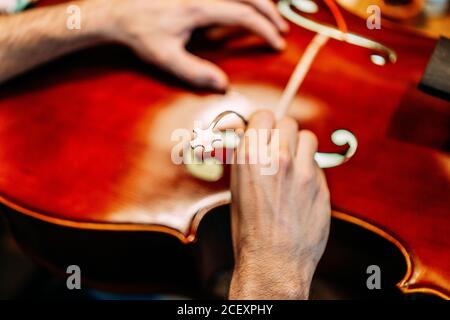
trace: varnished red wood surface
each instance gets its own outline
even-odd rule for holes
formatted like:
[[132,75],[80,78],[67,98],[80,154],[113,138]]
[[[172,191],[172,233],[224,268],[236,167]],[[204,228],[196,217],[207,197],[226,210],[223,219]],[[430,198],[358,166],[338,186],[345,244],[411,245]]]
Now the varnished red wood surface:
[[[202,208],[214,205],[228,186],[226,179],[217,183],[202,182],[191,177],[182,166],[173,165],[170,158],[172,130],[179,128],[192,129],[194,120],[208,120],[221,111],[232,107],[246,114],[257,108],[273,108],[302,52],[314,34],[292,25],[286,52],[278,54],[264,48],[230,44],[200,49],[199,53],[221,66],[230,76],[231,90],[225,95],[194,91],[155,69],[144,65],[123,48],[95,49],[63,59],[0,88],[0,195],[3,202],[20,211],[52,221],[82,228],[137,228],[157,225],[188,234],[195,215]],[[330,134],[336,129],[345,128],[353,132],[359,140],[359,149],[354,159],[341,167],[327,170],[334,209],[362,224],[387,233],[404,249],[412,265],[403,290],[428,290],[450,297],[450,158],[448,152],[448,124],[450,106],[448,102],[419,92],[416,87],[434,47],[434,41],[401,31],[385,28],[375,31],[366,30],[364,21],[345,14],[350,30],[379,40],[397,51],[398,61],[395,65],[375,66],[369,61],[369,50],[332,40],[321,50],[289,113],[299,119],[301,126],[313,130],[319,137],[321,151],[335,150],[329,141]]]

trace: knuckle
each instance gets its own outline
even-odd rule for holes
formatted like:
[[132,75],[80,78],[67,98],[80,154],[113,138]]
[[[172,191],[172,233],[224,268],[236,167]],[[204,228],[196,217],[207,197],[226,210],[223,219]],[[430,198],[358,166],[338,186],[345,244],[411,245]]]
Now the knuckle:
[[255,6],[260,4],[262,2],[259,0],[246,0],[244,1],[250,4]]
[[254,0],[252,1],[256,4],[254,5],[260,8],[264,8],[272,4],[269,1],[265,0]]
[[299,181],[300,184],[305,187],[314,187],[316,184],[316,177],[315,170],[301,170],[298,177]]
[[255,20],[258,16],[256,10],[249,6],[244,4],[239,4],[237,7],[236,17],[237,17],[239,21],[241,21],[246,24],[254,24]]
[[279,167],[283,169],[287,169],[290,165],[292,161],[292,156],[289,151],[290,150],[283,149],[281,150],[280,151],[278,157]]
[[183,8],[185,11],[184,13],[189,16],[194,18],[198,18],[202,16],[204,13],[204,5],[202,5],[199,1],[193,0],[183,0]]

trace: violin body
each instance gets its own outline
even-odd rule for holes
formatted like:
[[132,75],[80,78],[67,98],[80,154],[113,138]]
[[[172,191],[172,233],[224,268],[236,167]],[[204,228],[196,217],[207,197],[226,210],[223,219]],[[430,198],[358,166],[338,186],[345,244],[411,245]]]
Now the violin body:
[[[287,37],[288,48],[282,53],[273,52],[250,36],[223,42],[217,41],[206,46],[201,37],[193,41],[192,50],[219,65],[230,77],[231,89],[224,94],[193,90],[170,76],[141,62],[127,49],[113,46],[92,49],[63,58],[9,83],[0,89],[0,201],[11,209],[7,215],[19,243],[31,254],[48,266],[63,272],[65,265],[80,263],[98,276],[93,282],[108,283],[113,277],[123,286],[134,286],[142,275],[133,265],[142,263],[135,256],[151,254],[152,260],[144,266],[151,272],[154,290],[182,287],[195,288],[195,282],[213,269],[200,255],[210,254],[209,262],[232,261],[231,252],[221,254],[220,247],[230,242],[229,224],[215,224],[215,209],[228,203],[229,178],[227,174],[217,182],[202,181],[191,176],[186,168],[171,161],[172,148],[177,143],[170,135],[178,128],[192,130],[195,120],[202,120],[205,127],[218,113],[232,108],[245,116],[260,108],[274,108],[295,66],[314,34],[293,25]],[[450,158],[449,154],[450,120],[450,102],[419,91],[418,85],[437,41],[407,31],[388,28],[368,30],[364,21],[344,11],[344,16],[351,31],[375,39],[396,51],[399,60],[394,64],[376,65],[369,60],[370,50],[331,39],[317,56],[288,113],[299,121],[301,128],[307,128],[318,134],[320,151],[336,151],[329,137],[334,130],[342,128],[350,130],[359,140],[359,150],[349,163],[326,171],[332,199],[333,216],[374,232],[394,244],[404,256],[407,270],[397,285],[403,293],[418,292],[432,293],[445,298],[450,297]],[[127,261],[127,271],[111,267],[119,261]],[[328,15],[320,13],[319,20],[332,21]],[[101,266],[110,265],[109,271],[101,270]]]

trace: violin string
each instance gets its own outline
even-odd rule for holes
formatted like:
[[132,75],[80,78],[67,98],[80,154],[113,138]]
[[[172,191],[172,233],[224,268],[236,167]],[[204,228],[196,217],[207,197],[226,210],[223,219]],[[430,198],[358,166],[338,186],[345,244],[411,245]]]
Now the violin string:
[[335,1],[336,0],[324,0],[324,2],[327,6],[335,19],[337,26],[343,33],[347,33],[348,31],[347,25],[345,20],[338,6]]
[[312,40],[308,45],[304,53],[299,61],[288,82],[278,103],[275,113],[277,119],[281,119],[286,113],[289,106],[297,93],[307,74],[314,60],[321,48],[325,45],[329,38],[329,37],[318,33]]

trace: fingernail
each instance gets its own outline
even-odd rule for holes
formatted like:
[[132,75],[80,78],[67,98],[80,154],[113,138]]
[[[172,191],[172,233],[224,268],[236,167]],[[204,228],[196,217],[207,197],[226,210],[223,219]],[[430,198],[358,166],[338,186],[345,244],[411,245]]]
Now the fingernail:
[[228,81],[225,79],[221,79],[213,78],[211,82],[211,87],[220,92],[225,92],[227,88],[228,84]]
[[286,41],[282,38],[280,38],[280,39],[276,41],[275,45],[276,49],[281,50],[283,50],[286,46]]
[[282,20],[281,25],[282,32],[286,33],[287,32],[288,32],[290,28],[289,29],[289,25],[286,21]]

